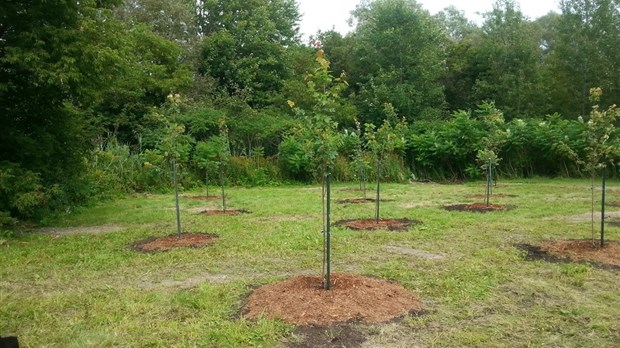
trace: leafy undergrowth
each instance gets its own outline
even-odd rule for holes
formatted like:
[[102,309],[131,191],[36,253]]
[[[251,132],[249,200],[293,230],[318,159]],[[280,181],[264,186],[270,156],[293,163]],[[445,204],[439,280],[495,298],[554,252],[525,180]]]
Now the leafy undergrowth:
[[[230,209],[248,209],[252,214],[233,216],[206,216],[195,212],[204,209],[219,209],[218,202],[182,199],[182,231],[214,233],[220,236],[209,248],[173,249],[166,252],[147,254],[132,251],[131,244],[141,239],[173,234],[177,229],[172,195],[136,195],[76,211],[48,223],[57,231],[64,227],[114,225],[122,228],[104,233],[21,233],[5,236],[0,244],[0,336],[18,335],[24,347],[136,347],[151,346],[180,347],[203,346],[208,347],[277,346],[297,341],[294,327],[272,319],[247,320],[238,314],[251,288],[302,274],[317,275],[321,273],[321,246],[320,189],[311,185],[270,188],[232,188],[229,193]],[[550,263],[524,260],[524,253],[514,246],[522,243],[539,244],[549,240],[589,238],[592,229],[589,221],[572,221],[569,217],[590,212],[590,189],[587,181],[538,179],[531,181],[507,181],[494,192],[511,196],[493,198],[492,203],[515,206],[514,210],[481,214],[443,211],[444,205],[477,202],[470,196],[481,193],[480,181],[461,185],[415,184],[384,184],[382,217],[422,220],[404,232],[376,231],[371,232],[334,228],[332,240],[333,271],[373,276],[397,281],[421,297],[426,314],[384,324],[350,324],[365,336],[363,346],[486,347],[522,346],[609,347],[620,342],[620,272],[600,269],[584,264]],[[332,205],[332,220],[372,218],[374,205]],[[358,198],[359,193],[342,190],[355,184],[341,184],[336,186],[334,199]],[[444,256],[440,258],[426,258],[399,251],[413,249]],[[616,226],[606,229],[609,240],[620,240],[620,231]],[[611,183],[610,201],[618,200],[619,183]]]

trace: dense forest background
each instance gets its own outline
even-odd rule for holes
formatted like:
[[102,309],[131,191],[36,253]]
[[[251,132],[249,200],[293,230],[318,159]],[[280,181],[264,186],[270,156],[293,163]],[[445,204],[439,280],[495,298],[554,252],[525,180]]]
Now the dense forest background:
[[[559,0],[560,11],[534,20],[524,17],[516,0],[498,0],[479,27],[453,7],[433,16],[413,0],[364,0],[352,14],[353,31],[345,36],[332,31],[318,33],[308,42],[301,42],[298,26],[300,15],[294,0],[57,0],[43,1],[5,0],[0,5],[0,224],[19,218],[41,217],[48,211],[69,211],[75,204],[114,193],[170,189],[171,157],[180,162],[183,186],[189,188],[213,179],[224,160],[229,184],[260,185],[312,180],[307,155],[295,132],[306,110],[313,110],[322,99],[311,73],[317,70],[317,53],[329,59],[331,74],[346,82],[347,88],[338,88],[330,114],[344,138],[335,170],[337,180],[353,180],[358,176],[351,163],[358,162],[365,124],[381,125],[390,112],[406,120],[405,148],[391,156],[385,175],[391,180],[458,180],[483,176],[479,153],[491,138],[502,138],[496,144],[500,175],[513,177],[583,175],[576,157],[588,157],[588,123],[595,103],[603,111],[620,101],[620,0]],[[590,91],[597,86],[603,92],[593,99]]]

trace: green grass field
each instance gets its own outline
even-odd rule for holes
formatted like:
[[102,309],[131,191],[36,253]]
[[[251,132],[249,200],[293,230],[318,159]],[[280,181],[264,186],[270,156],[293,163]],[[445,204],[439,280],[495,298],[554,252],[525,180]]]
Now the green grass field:
[[[263,188],[233,188],[228,190],[230,207],[251,210],[251,214],[236,216],[206,216],[195,213],[202,207],[218,208],[218,203],[182,199],[183,231],[217,233],[220,237],[214,245],[200,249],[179,249],[147,255],[133,251],[130,244],[143,238],[173,234],[176,228],[173,195],[136,195],[87,207],[48,221],[57,233],[32,233],[0,238],[0,336],[17,335],[24,347],[279,347],[296,341],[295,328],[277,320],[247,320],[239,315],[242,303],[253,287],[301,274],[321,274],[322,246],[320,188],[313,186],[288,186]],[[516,206],[514,210],[484,214],[444,211],[442,205],[480,201],[467,196],[485,193],[481,181],[458,185],[420,184],[383,184],[383,198],[392,200],[382,204],[383,217],[420,219],[423,223],[403,232],[363,232],[334,228],[332,240],[333,271],[375,276],[397,281],[422,297],[427,314],[385,324],[352,324],[367,337],[364,347],[620,347],[620,271],[609,271],[582,264],[556,264],[523,260],[523,253],[513,245],[555,239],[590,238],[591,221],[577,217],[591,212],[591,193],[589,180],[535,180],[505,181],[494,192],[517,196],[493,199],[493,203]],[[373,204],[333,204],[332,220],[373,217]],[[121,229],[113,232],[62,234],[64,227],[115,225]],[[333,200],[360,197],[361,193],[345,191],[356,184],[336,184],[332,192]],[[445,257],[441,259],[426,259],[402,253],[387,246],[418,249]],[[612,181],[608,194],[608,202],[620,201],[620,184]],[[608,240],[620,240],[620,228],[608,227]]]

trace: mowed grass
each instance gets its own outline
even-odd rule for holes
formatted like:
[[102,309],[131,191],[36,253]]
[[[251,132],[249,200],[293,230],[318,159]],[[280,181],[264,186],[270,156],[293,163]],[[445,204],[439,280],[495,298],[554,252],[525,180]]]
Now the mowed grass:
[[[48,222],[54,228],[118,224],[123,229],[112,233],[62,235],[29,233],[7,238],[0,245],[0,336],[17,335],[24,347],[278,347],[295,340],[293,326],[271,319],[247,320],[239,313],[244,300],[254,287],[300,274],[320,274],[322,254],[320,188],[311,185],[261,188],[229,188],[229,207],[250,210],[251,214],[235,216],[208,216],[197,214],[201,207],[217,209],[220,203],[181,199],[183,231],[218,233],[219,239],[211,247],[144,254],[133,251],[130,244],[147,237],[171,235],[176,229],[173,195],[136,195],[78,210]],[[620,347],[620,272],[604,270],[583,264],[556,264],[526,261],[515,244],[557,239],[589,238],[592,224],[569,218],[591,212],[591,193],[589,181],[536,179],[503,182],[494,192],[517,196],[493,199],[492,203],[516,206],[512,211],[483,214],[444,211],[442,205],[483,201],[468,196],[485,193],[481,181],[458,185],[420,184],[383,184],[382,217],[419,219],[423,223],[403,232],[365,232],[334,228],[332,242],[333,270],[394,280],[421,296],[427,313],[394,323],[356,325],[367,336],[366,347]],[[332,220],[373,217],[373,204],[333,204]],[[393,251],[385,246],[412,248],[444,256],[440,259],[425,259]],[[332,193],[333,200],[360,197],[362,193],[343,190],[357,185],[336,183]],[[607,201],[620,201],[620,183],[611,182]],[[607,227],[607,238],[620,241],[620,228]],[[203,194],[198,191],[183,194]]]

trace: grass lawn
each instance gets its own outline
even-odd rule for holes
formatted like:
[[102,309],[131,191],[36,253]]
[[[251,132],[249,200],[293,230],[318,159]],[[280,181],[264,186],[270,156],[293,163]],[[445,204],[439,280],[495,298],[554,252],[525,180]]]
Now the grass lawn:
[[[197,214],[201,207],[219,208],[219,202],[181,199],[183,231],[216,233],[220,236],[212,246],[199,249],[176,249],[165,252],[145,254],[132,251],[131,244],[146,237],[170,235],[176,231],[173,195],[136,195],[83,208],[48,222],[52,233],[32,233],[0,238],[0,336],[17,335],[24,347],[282,347],[302,339],[293,326],[277,320],[247,320],[238,314],[244,300],[254,287],[302,274],[321,274],[322,249],[320,188],[313,186],[288,186],[263,188],[233,188],[228,191],[230,208],[251,210],[251,214],[232,216],[208,216]],[[333,271],[374,276],[397,281],[423,298],[426,314],[384,324],[352,324],[348,327],[366,336],[365,347],[620,347],[620,271],[604,270],[586,264],[525,261],[516,244],[591,237],[591,221],[577,217],[591,212],[591,192],[588,180],[535,180],[504,181],[494,192],[517,196],[496,198],[491,203],[515,206],[514,210],[488,213],[447,212],[442,205],[483,201],[470,195],[485,193],[482,181],[458,185],[420,184],[383,184],[382,217],[417,219],[423,222],[404,232],[334,230],[332,238]],[[333,204],[332,220],[373,217],[374,204]],[[361,193],[343,190],[356,187],[352,184],[335,184],[332,195],[334,200],[360,197]],[[607,202],[620,201],[620,182],[610,182]],[[608,240],[620,240],[619,227],[606,228]],[[421,257],[402,251],[418,249],[439,257]],[[64,227],[97,226],[79,233],[80,229],[63,230]]]

